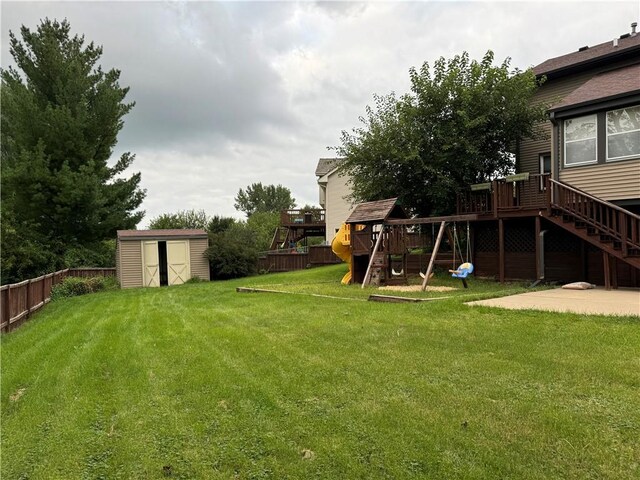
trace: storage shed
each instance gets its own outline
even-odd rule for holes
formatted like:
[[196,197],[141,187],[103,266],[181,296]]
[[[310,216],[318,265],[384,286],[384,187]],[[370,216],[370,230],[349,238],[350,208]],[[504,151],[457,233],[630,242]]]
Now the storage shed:
[[198,277],[204,280],[210,280],[209,263],[204,251],[208,248],[208,236],[206,231],[199,229],[178,229],[160,230],[117,230],[116,260],[116,271],[118,279],[122,288],[141,287],[155,287],[181,284],[193,277]]

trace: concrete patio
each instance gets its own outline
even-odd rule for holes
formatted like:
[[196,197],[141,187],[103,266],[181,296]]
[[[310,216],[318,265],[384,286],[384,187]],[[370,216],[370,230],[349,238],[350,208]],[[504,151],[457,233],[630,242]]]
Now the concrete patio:
[[607,290],[600,288],[585,290],[572,290],[557,288],[548,290],[532,292],[481,301],[468,302],[467,305],[476,305],[519,310],[526,309],[587,314],[616,315],[623,315],[640,316],[640,290],[634,289],[627,289]]

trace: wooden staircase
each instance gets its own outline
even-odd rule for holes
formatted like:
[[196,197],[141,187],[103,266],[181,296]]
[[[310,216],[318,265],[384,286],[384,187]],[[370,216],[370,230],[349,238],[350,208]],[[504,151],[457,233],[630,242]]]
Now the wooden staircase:
[[303,230],[302,234],[298,229],[287,227],[278,226],[275,231],[270,247],[270,251],[289,248],[289,243],[292,242],[296,243],[301,240],[306,236]]
[[278,226],[275,230],[270,247],[270,250],[277,250],[280,248],[284,248],[288,246],[285,242],[288,242],[289,228],[287,227]]
[[605,201],[567,184],[548,178],[547,187],[551,198],[546,217],[550,221],[615,257],[640,270],[640,216],[635,214],[609,202]]

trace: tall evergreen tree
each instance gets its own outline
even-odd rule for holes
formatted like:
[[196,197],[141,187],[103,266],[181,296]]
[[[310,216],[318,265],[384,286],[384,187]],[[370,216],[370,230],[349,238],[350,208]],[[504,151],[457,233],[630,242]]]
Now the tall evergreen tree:
[[[145,212],[137,211],[146,193],[140,187],[140,173],[125,178],[124,173],[134,160],[134,155],[125,152],[113,165],[109,164],[124,117],[135,105],[124,101],[129,89],[119,86],[120,70],[112,69],[105,72],[98,63],[103,49],[91,43],[85,45],[84,36],[71,36],[69,22],[44,19],[34,32],[23,26],[20,31],[21,40],[10,31],[10,51],[16,66],[2,71],[2,219],[11,223],[2,229],[50,253],[47,262],[32,265],[31,271],[19,274],[37,274],[47,269],[62,266],[65,250],[89,245],[114,236],[116,229],[133,228],[142,218]],[[3,263],[2,279],[4,283],[17,274],[4,266],[16,264],[18,253],[3,239],[2,259]]]

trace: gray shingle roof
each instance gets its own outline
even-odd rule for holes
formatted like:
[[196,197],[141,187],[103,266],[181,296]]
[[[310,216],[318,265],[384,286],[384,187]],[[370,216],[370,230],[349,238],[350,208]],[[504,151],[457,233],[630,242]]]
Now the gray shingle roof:
[[130,239],[153,238],[187,238],[185,237],[194,238],[207,238],[207,231],[200,229],[155,229],[151,230],[117,230],[117,237],[120,239]]
[[597,100],[604,100],[621,96],[637,92],[640,92],[640,64],[638,64],[602,73],[597,75],[576,89],[568,95],[560,102],[552,107],[550,111],[554,111],[570,107],[575,107],[585,104],[591,103]]
[[574,52],[557,57],[549,59],[534,67],[533,70],[536,75],[546,75],[582,64],[588,64],[605,57],[614,56],[630,53],[634,51],[640,51],[640,34],[618,39],[618,45],[614,47],[613,40],[608,41],[598,45],[593,46],[581,51]]
[[345,223],[359,223],[363,224],[370,223],[380,223],[390,218],[408,218],[403,208],[397,204],[398,197],[393,198],[362,203],[357,205]]
[[315,172],[316,176],[320,177],[325,175],[338,166],[344,159],[342,158],[320,158],[317,165]]

